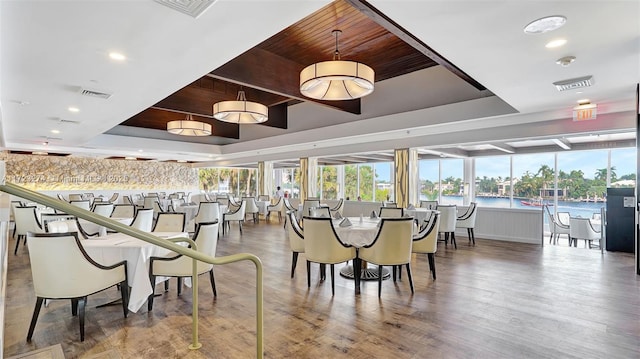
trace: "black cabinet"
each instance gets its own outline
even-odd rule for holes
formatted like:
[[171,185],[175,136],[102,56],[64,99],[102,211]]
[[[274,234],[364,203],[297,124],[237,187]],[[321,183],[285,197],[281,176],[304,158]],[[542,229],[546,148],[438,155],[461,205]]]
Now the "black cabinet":
[[634,244],[635,208],[636,204],[634,188],[607,188],[606,222],[606,245],[605,247],[607,251],[634,252]]

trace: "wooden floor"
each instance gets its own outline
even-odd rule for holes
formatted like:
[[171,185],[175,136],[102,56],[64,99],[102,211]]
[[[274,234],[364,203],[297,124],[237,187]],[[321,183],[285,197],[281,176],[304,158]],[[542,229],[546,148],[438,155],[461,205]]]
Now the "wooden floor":
[[[634,274],[632,254],[601,253],[597,250],[559,246],[540,246],[478,239],[475,247],[468,246],[465,238],[458,238],[458,250],[440,244],[436,256],[438,280],[429,278],[427,256],[414,257],[412,265],[416,290],[412,296],[407,281],[383,283],[382,298],[377,298],[377,282],[364,283],[362,294],[355,296],[352,281],[336,275],[336,295],[331,297],[330,280],[320,283],[316,266],[312,267],[312,287],[307,289],[304,256],[300,257],[295,279],[290,279],[291,254],[282,224],[261,222],[257,224],[246,223],[241,237],[236,226],[218,243],[218,256],[246,251],[258,255],[265,265],[265,357],[272,358],[634,358],[640,357],[640,278]],[[218,298],[213,300],[207,276],[201,276],[200,303],[200,337],[203,347],[197,351],[187,349],[190,339],[191,292],[186,291],[178,298],[172,280],[170,292],[156,299],[151,314],[144,308],[124,319],[120,307],[93,307],[119,296],[115,288],[89,298],[85,341],[80,343],[77,318],[71,316],[69,302],[53,302],[41,312],[32,343],[27,343],[25,339],[34,304],[27,250],[21,246],[18,256],[10,255],[4,355],[11,356],[60,343],[67,358],[91,357],[112,350],[108,357],[115,357],[113,350],[122,358],[249,358],[255,356],[255,329],[254,268],[249,262],[216,267]]]

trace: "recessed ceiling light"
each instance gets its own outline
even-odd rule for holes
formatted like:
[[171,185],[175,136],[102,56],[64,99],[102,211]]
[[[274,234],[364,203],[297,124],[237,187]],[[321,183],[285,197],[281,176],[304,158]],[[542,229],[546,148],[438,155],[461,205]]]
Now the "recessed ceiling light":
[[80,111],[79,108],[71,106],[69,108],[68,106],[68,111],[71,112],[76,113]]
[[571,64],[576,60],[576,57],[574,56],[565,56],[561,58],[560,57],[557,61],[556,59],[556,64],[560,65],[563,67],[567,67]]
[[144,151],[141,149],[140,149],[137,151],[141,153]]
[[51,133],[55,134],[59,134],[60,132],[60,130],[54,129],[50,131]]
[[568,40],[564,39],[556,39],[549,42],[544,46],[547,48],[555,48],[560,47],[566,44]]
[[126,59],[125,55],[122,54],[117,52],[110,52],[109,55],[110,58],[117,61],[123,61]]
[[128,156],[124,158],[126,159],[124,160],[135,160],[138,158],[134,157],[130,157]]
[[538,19],[531,22],[524,27],[524,32],[528,34],[539,34],[544,33],[555,30],[563,26],[566,22],[566,17],[559,15],[552,15],[554,16],[549,16]]

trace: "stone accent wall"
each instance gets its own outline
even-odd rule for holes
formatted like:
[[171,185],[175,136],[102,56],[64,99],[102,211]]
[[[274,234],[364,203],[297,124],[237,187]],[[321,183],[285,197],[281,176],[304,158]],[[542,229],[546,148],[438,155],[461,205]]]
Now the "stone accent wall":
[[165,189],[186,190],[198,187],[199,180],[197,170],[185,164],[160,162],[99,159],[89,158],[10,154],[5,152],[0,155],[0,159],[6,163],[6,181],[33,190],[39,191],[94,190],[120,190],[133,189],[138,190]]

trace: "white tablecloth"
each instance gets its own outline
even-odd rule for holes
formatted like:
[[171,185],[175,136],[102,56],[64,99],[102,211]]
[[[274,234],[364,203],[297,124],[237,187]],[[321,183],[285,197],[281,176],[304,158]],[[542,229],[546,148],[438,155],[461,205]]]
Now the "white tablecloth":
[[340,227],[339,224],[342,220],[333,219],[333,222],[336,233],[343,243],[352,245],[356,247],[362,247],[372,243],[379,229],[378,224],[379,218],[373,219],[366,217],[364,217],[361,223],[359,217],[349,217],[349,221],[353,224],[347,227]]
[[257,199],[256,203],[259,209],[259,213],[265,216],[266,216],[267,212],[267,206],[268,206],[272,203],[269,201],[258,201]]
[[[85,250],[89,256],[97,262],[104,265],[110,265],[127,259],[127,268],[129,285],[131,288],[128,309],[133,312],[137,312],[147,299],[153,290],[149,281],[149,260],[151,256],[162,256],[167,255],[170,251],[161,247],[145,242],[121,233],[116,233],[105,236],[81,241]],[[164,238],[188,237],[188,233],[173,232],[169,233],[157,232],[153,235]],[[164,277],[158,279],[157,283],[166,279]]]
[[[106,227],[97,224],[83,219],[79,219],[80,224],[83,230],[88,234],[99,233],[100,237],[106,235],[106,231],[107,231]],[[118,218],[112,217],[108,219],[114,220],[126,225],[130,225],[134,219],[130,217],[126,218]]]
[[418,220],[418,223],[422,223],[427,217],[429,217],[434,210],[431,210],[427,208],[416,208],[414,209],[405,209],[404,212],[406,215],[411,216]]

